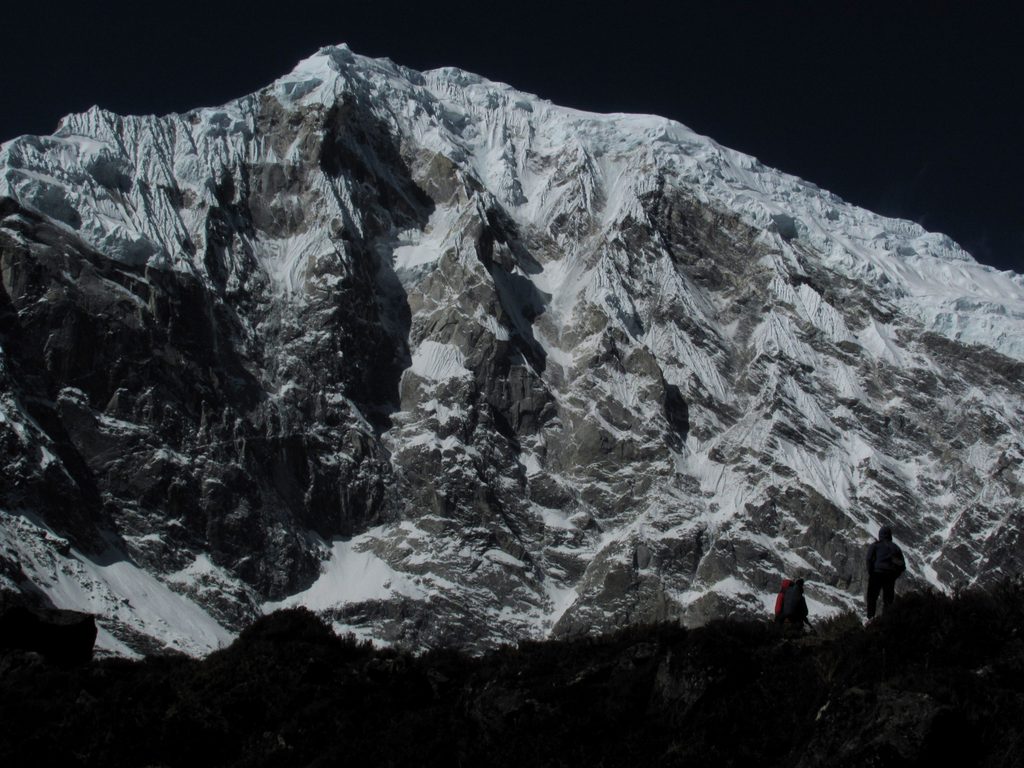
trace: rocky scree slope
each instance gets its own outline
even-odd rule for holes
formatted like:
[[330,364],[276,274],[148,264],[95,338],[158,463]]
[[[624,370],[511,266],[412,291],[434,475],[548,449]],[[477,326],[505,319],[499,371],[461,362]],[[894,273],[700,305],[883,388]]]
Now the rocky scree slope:
[[98,614],[101,648],[127,656],[167,647],[203,654],[275,606],[308,605],[339,630],[409,647],[486,647],[523,638],[591,633],[640,622],[758,614],[768,608],[780,574],[805,573],[815,613],[853,606],[863,591],[862,552],[881,524],[890,524],[908,555],[910,583],[945,588],[1021,571],[1024,468],[1024,277],[980,266],[946,237],[866,212],[660,117],[579,113],[452,68],[420,73],[338,47],[325,48],[262,91],[219,107],[163,117],[124,117],[97,108],[65,118],[53,136],[17,138],[0,148],[0,583],[48,603]]

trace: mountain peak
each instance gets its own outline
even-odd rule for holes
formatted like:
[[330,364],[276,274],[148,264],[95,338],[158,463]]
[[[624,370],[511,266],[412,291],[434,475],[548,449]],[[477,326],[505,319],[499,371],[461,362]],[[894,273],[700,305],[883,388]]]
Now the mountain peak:
[[0,329],[0,437],[10,446],[12,486],[0,498],[4,585],[100,615],[101,640],[118,653],[159,640],[196,652],[277,605],[311,605],[341,630],[417,648],[453,644],[478,649],[524,637],[580,634],[657,618],[696,624],[714,616],[760,614],[771,603],[780,573],[812,572],[811,607],[822,613],[856,606],[863,586],[862,548],[884,522],[907,552],[910,583],[945,588],[1019,568],[1013,534],[1020,512],[1024,277],[980,266],[947,237],[871,213],[662,117],[581,112],[451,68],[420,73],[332,45],[257,93],[187,114],[122,118],[99,109],[67,117],[53,137],[21,137],[0,149],[0,247],[8,325]]

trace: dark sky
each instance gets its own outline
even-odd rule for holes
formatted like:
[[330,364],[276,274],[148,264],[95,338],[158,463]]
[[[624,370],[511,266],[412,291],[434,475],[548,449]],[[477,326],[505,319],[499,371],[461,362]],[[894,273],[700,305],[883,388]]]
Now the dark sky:
[[866,1],[657,3],[641,0],[611,4],[563,2],[350,2],[198,3],[183,0],[163,3],[79,2],[48,6],[28,2],[8,3],[0,23],[0,141],[24,133],[51,133],[61,115],[97,104],[119,112],[158,114],[220,103],[266,85],[322,45],[346,41],[359,54],[387,57],[418,70],[452,64],[569,106],[598,111],[644,112],[663,115],[877,212],[916,220],[928,229],[948,233],[981,261],[1024,273],[1024,152],[1024,12],[987,10],[996,3],[893,0],[880,4]]

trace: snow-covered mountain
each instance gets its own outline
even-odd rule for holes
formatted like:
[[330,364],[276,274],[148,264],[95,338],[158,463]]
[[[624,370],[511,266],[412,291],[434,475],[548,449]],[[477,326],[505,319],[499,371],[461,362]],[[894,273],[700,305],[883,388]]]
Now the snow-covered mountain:
[[948,588],[1020,572],[1024,559],[1024,276],[980,266],[949,238],[870,213],[661,117],[576,112],[454,68],[420,73],[338,47],[325,48],[261,91],[220,107],[161,117],[123,117],[96,108],[64,119],[54,136],[17,138],[0,149],[0,456],[0,586],[99,614],[102,646],[125,655],[169,645],[195,654],[216,647],[259,613],[284,605],[307,605],[360,636],[417,647],[455,645],[477,649],[522,638],[595,632],[634,622],[764,613],[782,575],[805,574],[813,612],[858,606],[863,589],[863,551],[880,524],[890,524],[908,556],[910,583]]

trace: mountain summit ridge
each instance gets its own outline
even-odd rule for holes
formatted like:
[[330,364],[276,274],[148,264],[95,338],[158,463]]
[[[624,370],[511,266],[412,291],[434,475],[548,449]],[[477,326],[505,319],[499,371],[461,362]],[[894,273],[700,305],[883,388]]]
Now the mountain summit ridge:
[[873,214],[660,117],[580,113],[450,67],[419,73],[336,46],[323,49],[260,92],[217,107],[162,117],[122,117],[97,109],[66,117],[53,137],[20,137],[0,147],[0,249],[4,284],[0,380],[9,484],[1,496],[4,585],[100,614],[101,641],[122,654],[167,642],[197,654],[275,605],[309,604],[343,630],[416,647],[483,647],[524,637],[586,633],[642,621],[759,613],[767,608],[780,573],[813,573],[812,607],[822,612],[855,605],[863,585],[861,549],[883,523],[892,525],[909,556],[911,581],[946,588],[1020,569],[1024,339],[1024,276],[980,266],[947,237]]

